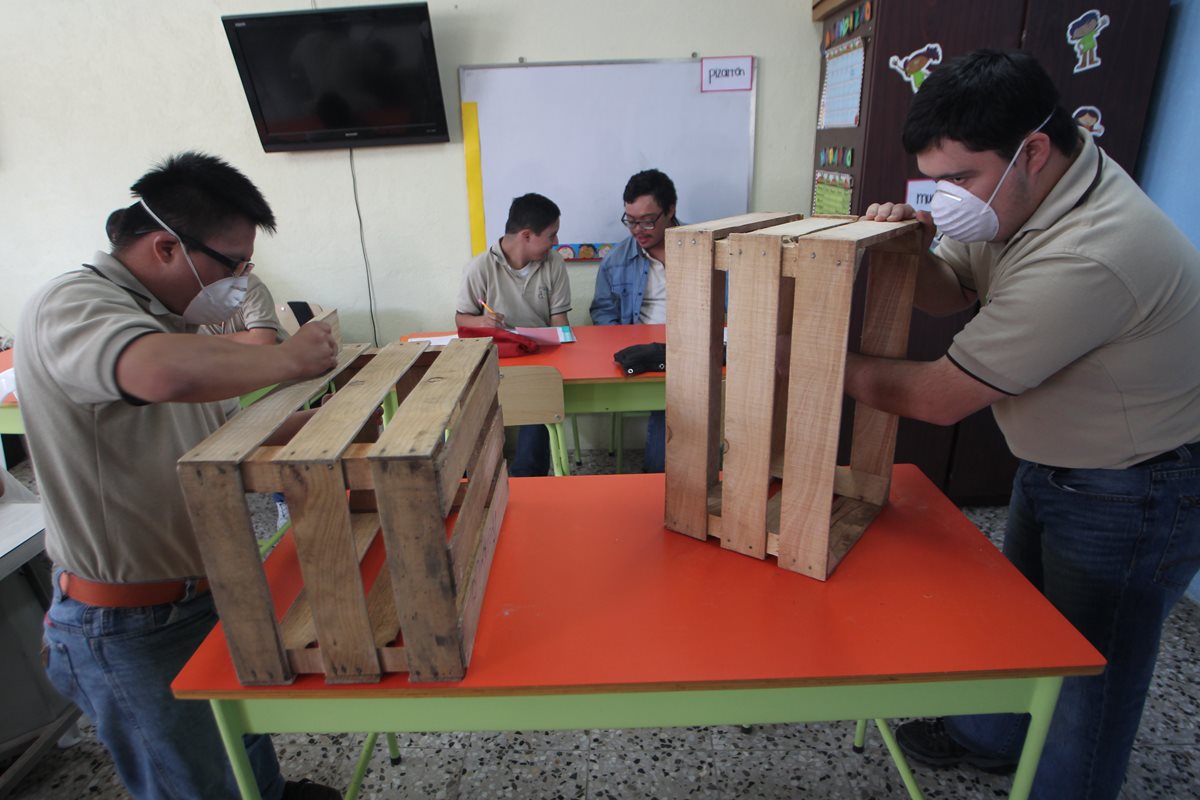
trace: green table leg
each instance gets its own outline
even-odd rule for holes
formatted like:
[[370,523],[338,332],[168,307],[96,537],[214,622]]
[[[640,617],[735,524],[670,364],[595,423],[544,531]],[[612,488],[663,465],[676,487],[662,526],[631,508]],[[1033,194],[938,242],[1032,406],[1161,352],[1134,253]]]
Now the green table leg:
[[401,758],[396,734],[390,731],[387,735],[387,741],[388,745],[390,762],[392,766],[396,766],[400,764]]
[[210,702],[241,796],[243,800],[262,800],[257,785],[257,781],[244,746],[243,736],[248,732],[240,714],[239,703],[214,700]]
[[[889,726],[887,720],[877,718],[875,721],[886,746],[901,777],[909,793],[910,798],[914,800],[923,800],[923,795],[914,777],[905,757],[896,740],[894,735]],[[865,726],[865,721],[860,719],[860,724]]]
[[853,746],[854,751],[861,754],[864,750],[865,744],[865,738],[867,726],[867,720],[860,718],[856,724],[856,731]]
[[358,794],[376,744],[378,733],[369,733],[366,738],[364,745],[345,795],[345,800],[357,800]]
[[1029,795],[1062,684],[1062,677],[1036,679],[1030,709],[1031,719],[1010,792],[1010,800],[1025,800]]

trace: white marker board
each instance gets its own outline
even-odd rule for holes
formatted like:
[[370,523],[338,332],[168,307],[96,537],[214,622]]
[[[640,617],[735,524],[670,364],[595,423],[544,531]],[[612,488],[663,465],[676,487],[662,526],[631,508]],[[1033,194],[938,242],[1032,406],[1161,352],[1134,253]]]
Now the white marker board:
[[[461,98],[464,104],[464,143],[468,153],[468,181],[481,183],[482,198],[472,197],[472,230],[474,244],[495,242],[502,234],[511,198],[535,191],[554,200],[563,212],[559,241],[573,245],[615,243],[629,235],[619,221],[623,211],[622,192],[630,175],[647,168],[659,168],[673,179],[679,196],[677,215],[682,222],[695,222],[748,212],[753,159],[756,80],[746,91],[702,91],[702,59],[684,60],[465,66],[459,72]],[[475,103],[477,142],[468,130],[466,104]],[[478,145],[478,167],[472,167],[471,147]],[[487,238],[479,237],[480,210]]]

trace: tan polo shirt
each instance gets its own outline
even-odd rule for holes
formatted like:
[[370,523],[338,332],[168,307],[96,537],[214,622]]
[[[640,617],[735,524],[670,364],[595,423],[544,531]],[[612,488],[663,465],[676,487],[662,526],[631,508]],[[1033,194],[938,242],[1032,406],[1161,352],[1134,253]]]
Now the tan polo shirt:
[[278,318],[273,298],[269,290],[252,272],[247,278],[247,291],[243,302],[230,318],[220,323],[201,326],[200,331],[207,334],[224,335],[261,328],[268,328],[274,330],[277,343],[286,340],[288,336]]
[[219,404],[162,403],[149,405],[122,395],[114,374],[119,354],[136,339],[150,333],[195,333],[195,329],[164,307],[116,258],[98,252],[88,267],[61,275],[37,290],[25,303],[19,324],[15,357],[23,419],[45,512],[47,550],[55,563],[87,579],[109,582],[143,582],[204,575],[204,569],[176,473],[176,460],[225,421]]
[[935,252],[954,269],[963,285],[977,291],[983,308],[953,340],[947,356],[968,373],[1008,395],[993,405],[994,414],[1014,454],[1026,460],[1063,467],[1120,468],[1200,439],[1200,360],[1196,356],[1200,335],[1200,253],[1115,162],[1102,153],[1091,136],[1082,132],[1083,150],[1031,218],[1008,242],[964,244],[943,239]]
[[520,271],[511,268],[498,242],[466,265],[456,302],[456,311],[463,314],[478,315],[485,312],[478,301],[481,297],[493,309],[504,316],[507,323],[514,326],[531,327],[549,326],[551,315],[567,313],[571,308],[571,291],[563,257],[552,248],[544,259],[533,261]]

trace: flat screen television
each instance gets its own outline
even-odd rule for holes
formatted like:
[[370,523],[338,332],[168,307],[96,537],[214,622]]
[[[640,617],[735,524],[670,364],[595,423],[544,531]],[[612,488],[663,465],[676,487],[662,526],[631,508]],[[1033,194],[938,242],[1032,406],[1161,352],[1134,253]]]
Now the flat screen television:
[[449,141],[449,137],[427,3],[404,4],[229,16],[222,18],[260,140],[266,152]]

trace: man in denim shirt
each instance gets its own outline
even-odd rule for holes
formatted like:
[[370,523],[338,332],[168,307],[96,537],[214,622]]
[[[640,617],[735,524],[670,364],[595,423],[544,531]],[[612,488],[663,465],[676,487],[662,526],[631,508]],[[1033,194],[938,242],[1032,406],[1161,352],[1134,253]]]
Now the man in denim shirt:
[[[632,176],[626,185],[623,196],[625,211],[621,220],[631,232],[630,237],[613,248],[600,263],[590,314],[594,325],[637,324],[664,324],[666,320],[665,229],[679,224],[675,216],[677,197],[674,185],[668,176],[656,169],[647,169]],[[644,459],[644,472],[663,472],[665,459],[665,414],[660,410],[651,413],[648,423]]]

